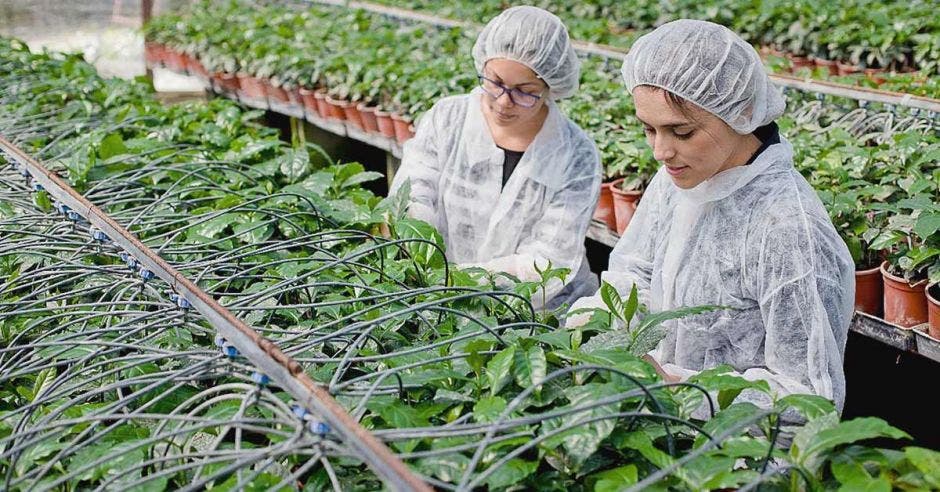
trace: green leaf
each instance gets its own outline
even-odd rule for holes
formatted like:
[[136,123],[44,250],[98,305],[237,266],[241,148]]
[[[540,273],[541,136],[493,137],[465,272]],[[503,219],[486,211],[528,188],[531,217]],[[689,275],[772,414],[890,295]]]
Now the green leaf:
[[54,381],[57,375],[56,367],[51,367],[41,371],[37,374],[33,384],[31,400],[35,402],[42,394],[44,390],[48,388]]
[[44,212],[50,212],[53,207],[52,202],[47,191],[40,191],[34,194],[34,202],[37,207]]
[[407,405],[398,400],[386,399],[372,399],[366,405],[369,410],[379,414],[382,418],[390,427],[397,428],[423,427],[429,425],[428,420],[422,416],[417,408]]
[[342,182],[341,187],[346,188],[357,186],[363,183],[384,178],[384,175],[380,173],[372,171],[365,171],[352,176]]
[[493,472],[485,481],[491,491],[493,490],[517,484],[521,482],[534,472],[538,467],[538,461],[531,462],[516,458],[508,461]]
[[613,315],[626,324],[628,322],[624,317],[624,307],[622,299],[614,286],[606,282],[603,282],[600,291],[601,297],[608,309]]
[[511,379],[511,371],[516,347],[511,345],[498,353],[486,364],[486,374],[490,389],[490,395],[494,396],[500,392]]
[[[754,381],[749,381],[741,377],[728,374],[721,374],[713,371],[711,372],[702,372],[690,378],[689,381],[699,384],[708,390],[719,392],[718,401],[720,408],[727,408],[741,392],[746,389],[750,389],[770,394],[770,387],[768,383],[762,380]],[[722,366],[721,370],[731,370],[726,366]]]
[[928,449],[913,446],[904,448],[905,457],[924,475],[924,479],[933,487],[940,489],[940,452],[935,451]]
[[234,160],[239,162],[243,162],[250,158],[255,156],[268,150],[276,148],[280,146],[281,142],[275,138],[268,138],[263,140],[255,140],[246,145],[241,151],[228,156],[227,156],[226,160]]
[[443,267],[445,259],[439,252],[444,250],[444,244],[443,239],[439,232],[431,225],[419,220],[408,218],[404,218],[393,223],[394,231],[397,237],[403,239],[423,239],[436,244],[438,248],[424,242],[415,242],[406,244],[406,249],[420,264],[435,268]]
[[673,464],[674,460],[670,455],[656,448],[648,434],[643,431],[635,431],[627,434],[618,440],[618,445],[622,448],[624,447],[636,450],[646,459],[660,469],[669,467]]
[[306,148],[301,147],[294,149],[290,149],[283,155],[280,166],[280,171],[292,183],[297,181],[310,172],[310,158]]
[[636,466],[632,464],[597,473],[591,477],[598,479],[594,486],[594,492],[616,492],[627,489],[638,481],[638,472]]
[[540,345],[534,345],[524,352],[520,350],[515,353],[514,370],[515,382],[522,388],[527,388],[536,386],[544,380],[547,370],[547,363],[544,351]]
[[[709,434],[713,436],[718,435],[730,430],[736,426],[740,425],[745,421],[752,421],[755,416],[761,413],[761,409],[749,402],[744,402],[731,405],[723,410],[718,412],[704,424],[704,430]],[[707,439],[704,435],[700,434],[696,437],[693,447],[697,448],[706,443]],[[743,427],[738,427],[737,435],[744,435],[751,426],[745,426]]]
[[835,406],[832,401],[818,395],[796,394],[792,394],[784,397],[777,401],[775,408],[781,411],[791,408],[798,410],[808,421],[836,411]]
[[495,422],[506,408],[507,404],[503,398],[497,396],[481,398],[473,408],[473,414],[476,421],[482,423],[486,423]]
[[933,212],[935,213],[922,213],[918,218],[913,230],[915,234],[924,239],[926,239],[935,233],[940,229],[940,213]]
[[252,220],[248,222],[236,224],[233,229],[234,234],[242,241],[248,244],[257,244],[263,242],[271,237],[274,232],[274,228],[273,224],[263,224],[263,222],[258,220]]
[[122,137],[119,133],[112,133],[108,135],[101,141],[98,152],[100,159],[105,160],[115,156],[127,153],[127,148]]
[[[616,422],[615,418],[605,418],[586,424],[581,422],[597,418],[613,415],[619,412],[621,402],[615,402],[544,421],[539,433],[545,435],[562,428],[570,428],[543,441],[542,446],[548,449],[552,449],[562,444],[570,457],[577,463],[581,463],[596,452],[602,441],[608,437],[615,427]],[[566,388],[564,393],[570,404],[561,409],[572,409],[588,405],[600,399],[619,393],[621,389],[613,383],[590,383],[585,385]]]
[[442,481],[454,483],[460,480],[469,463],[469,458],[461,454],[451,453],[451,454],[436,456],[422,459],[418,461],[417,466],[425,474],[434,476]]

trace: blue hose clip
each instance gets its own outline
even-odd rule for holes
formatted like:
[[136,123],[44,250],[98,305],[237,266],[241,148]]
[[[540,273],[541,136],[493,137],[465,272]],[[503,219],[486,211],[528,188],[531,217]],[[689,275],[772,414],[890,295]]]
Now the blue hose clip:
[[327,435],[331,431],[330,426],[326,423],[321,421],[311,420],[308,424],[308,429],[315,434],[321,436]]

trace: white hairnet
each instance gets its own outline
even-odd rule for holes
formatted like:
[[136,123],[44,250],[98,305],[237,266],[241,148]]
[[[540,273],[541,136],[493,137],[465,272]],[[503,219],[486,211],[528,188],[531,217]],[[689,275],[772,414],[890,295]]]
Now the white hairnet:
[[779,91],[772,84],[755,49],[726,27],[706,21],[683,19],[665,24],[638,39],[631,48],[623,64],[622,73],[627,90],[632,92],[636,86],[647,85],[663,89],[683,98],[720,118],[739,134],[747,134],[779,117],[785,109],[785,102]]
[[526,6],[508,8],[493,19],[483,28],[474,45],[472,53],[477,71],[481,73],[486,62],[496,58],[503,58],[518,62],[533,70],[549,87],[551,97],[556,100],[572,95],[578,89],[580,72],[580,62],[570,42],[567,30],[562,21],[552,13],[536,7]]

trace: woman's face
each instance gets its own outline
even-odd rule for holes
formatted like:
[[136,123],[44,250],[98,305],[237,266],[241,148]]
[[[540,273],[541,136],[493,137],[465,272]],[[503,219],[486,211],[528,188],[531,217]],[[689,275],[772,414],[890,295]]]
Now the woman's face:
[[637,117],[644,126],[647,141],[652,148],[656,160],[663,164],[675,184],[682,189],[689,189],[725,170],[745,163],[756,149],[753,144],[760,141],[751,135],[740,135],[719,118],[699,107],[687,102],[682,108],[668,101],[666,91],[652,86],[638,86],[633,91]]
[[[496,99],[485,94],[482,98],[483,106],[490,116],[489,120],[493,124],[504,127],[517,126],[523,126],[536,120],[546,108],[545,103],[548,91],[548,87],[531,69],[520,63],[505,59],[492,59],[485,64],[482,75],[486,78],[510,89],[515,89],[530,94],[543,96],[531,107],[527,108],[514,103],[506,91]],[[496,88],[494,93],[499,93],[501,89]]]

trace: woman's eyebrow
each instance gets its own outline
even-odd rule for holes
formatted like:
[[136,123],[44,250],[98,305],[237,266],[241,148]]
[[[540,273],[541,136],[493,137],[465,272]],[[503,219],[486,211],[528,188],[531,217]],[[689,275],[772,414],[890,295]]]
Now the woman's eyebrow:
[[[686,121],[682,122],[672,122],[656,126],[667,128],[675,128],[690,125],[694,123],[690,121]],[[655,125],[651,125],[642,120],[641,118],[637,117],[641,124],[647,126],[652,127]]]

